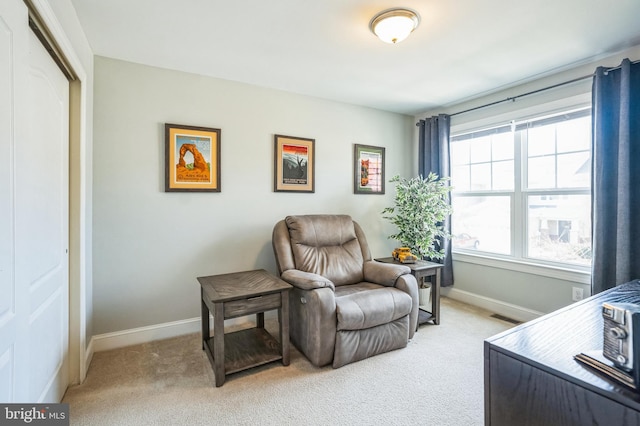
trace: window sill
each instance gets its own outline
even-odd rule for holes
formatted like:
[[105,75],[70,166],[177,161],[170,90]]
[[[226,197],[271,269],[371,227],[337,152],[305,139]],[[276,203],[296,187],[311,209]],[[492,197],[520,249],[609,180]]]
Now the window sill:
[[473,254],[465,252],[454,252],[452,257],[453,261],[462,262],[503,269],[524,273],[548,277],[573,282],[590,285],[591,281],[590,271],[579,267],[573,268],[569,266],[565,267],[554,266],[520,260],[500,258],[492,256],[488,254]]

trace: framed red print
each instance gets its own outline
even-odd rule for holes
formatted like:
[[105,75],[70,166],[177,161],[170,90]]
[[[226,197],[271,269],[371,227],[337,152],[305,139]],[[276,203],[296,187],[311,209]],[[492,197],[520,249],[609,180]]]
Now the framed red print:
[[315,140],[311,139],[280,135],[274,135],[274,192],[304,192],[313,193],[315,190],[314,182],[315,172]]
[[385,194],[385,148],[372,146],[355,144],[354,149],[354,194]]
[[165,124],[165,192],[182,191],[200,191],[221,192],[220,171],[220,159],[221,129],[171,124]]

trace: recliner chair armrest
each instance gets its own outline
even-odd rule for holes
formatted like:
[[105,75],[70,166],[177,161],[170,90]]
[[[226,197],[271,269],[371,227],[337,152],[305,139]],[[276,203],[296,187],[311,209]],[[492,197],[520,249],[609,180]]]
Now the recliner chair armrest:
[[364,262],[364,280],[378,284],[392,287],[396,285],[396,281],[401,275],[411,274],[411,269],[404,265],[400,265],[380,262],[372,260]]
[[312,290],[318,288],[323,288],[327,287],[334,291],[335,291],[335,286],[333,282],[322,276],[317,274],[302,271],[295,269],[290,269],[285,271],[281,275],[281,279],[298,288],[305,290]]
[[409,322],[409,339],[413,338],[415,332],[417,328],[419,313],[419,309],[418,284],[416,278],[411,274],[407,274],[399,277],[396,282],[395,287],[411,296],[413,302]]

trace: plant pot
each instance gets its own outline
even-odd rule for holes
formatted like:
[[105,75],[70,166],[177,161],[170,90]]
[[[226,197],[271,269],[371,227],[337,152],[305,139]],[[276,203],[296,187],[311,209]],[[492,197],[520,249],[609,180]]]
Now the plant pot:
[[421,306],[425,306],[429,305],[430,301],[431,292],[431,288],[432,287],[428,286],[423,288],[422,287],[418,289],[419,291],[419,305]]

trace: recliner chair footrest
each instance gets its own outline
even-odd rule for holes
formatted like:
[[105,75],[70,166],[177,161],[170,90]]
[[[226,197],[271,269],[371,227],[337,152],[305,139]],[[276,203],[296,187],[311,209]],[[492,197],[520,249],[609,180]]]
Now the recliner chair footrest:
[[409,327],[409,316],[405,315],[404,317],[389,323],[375,327],[362,330],[345,330],[336,332],[336,343],[334,357],[332,365],[333,368],[338,368],[350,363],[354,362],[389,351],[406,347],[408,343]]

